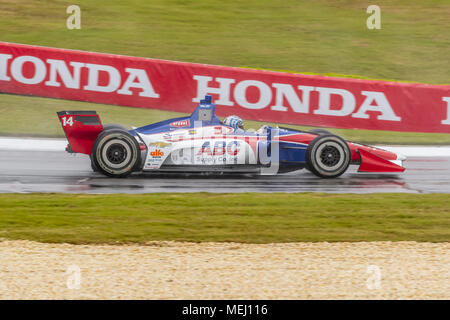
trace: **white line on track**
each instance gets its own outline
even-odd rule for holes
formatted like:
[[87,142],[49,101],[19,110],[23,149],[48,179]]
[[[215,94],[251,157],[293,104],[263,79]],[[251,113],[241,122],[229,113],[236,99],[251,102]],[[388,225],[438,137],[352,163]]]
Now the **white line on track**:
[[[6,137],[0,137],[0,150],[38,151],[64,151],[67,145],[67,139],[42,138],[28,138]],[[450,146],[376,146],[378,147],[395,153],[402,154],[408,157],[450,157]]]
[[5,150],[28,151],[64,151],[67,145],[67,139],[34,138],[20,138],[0,137],[0,150]]
[[450,146],[376,146],[379,148],[387,150],[397,154],[401,154],[410,157],[450,157]]

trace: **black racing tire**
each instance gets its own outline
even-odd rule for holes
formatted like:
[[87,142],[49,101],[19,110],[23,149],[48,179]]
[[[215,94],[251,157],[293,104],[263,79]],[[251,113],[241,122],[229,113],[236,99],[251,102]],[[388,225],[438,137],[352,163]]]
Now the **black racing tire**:
[[102,131],[94,143],[91,156],[93,167],[97,168],[99,172],[111,177],[121,178],[130,175],[141,162],[141,154],[139,144],[135,138],[125,130],[119,129],[112,129],[110,130]]
[[118,124],[107,124],[103,126],[103,131],[105,131],[115,129],[120,129],[125,131],[129,131],[123,126]]
[[308,132],[319,135],[331,135],[332,133],[324,129],[313,129]]
[[[105,131],[113,129],[120,129],[126,131],[128,130],[123,126],[118,124],[107,124],[103,126],[103,131]],[[91,154],[90,156],[91,164],[91,168],[93,171],[94,172],[100,172],[99,168],[98,167],[93,160]]]
[[335,178],[343,174],[347,169],[350,164],[351,158],[351,151],[346,141],[335,135],[330,134],[326,135],[319,135],[308,145],[306,153],[306,161],[307,169],[316,175],[322,178]]
[[91,168],[93,171],[94,172],[99,172],[99,170],[97,166],[94,162],[92,157],[90,154]]

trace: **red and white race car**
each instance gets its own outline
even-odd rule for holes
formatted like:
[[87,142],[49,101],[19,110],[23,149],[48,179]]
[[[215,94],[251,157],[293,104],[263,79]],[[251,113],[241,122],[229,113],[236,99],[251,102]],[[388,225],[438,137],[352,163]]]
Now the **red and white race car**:
[[209,172],[228,172],[274,174],[306,168],[316,175],[323,178],[333,178],[342,175],[350,165],[359,165],[359,172],[404,172],[402,162],[406,157],[388,151],[347,141],[324,130],[301,131],[285,128],[275,128],[264,125],[258,131],[245,130],[222,123],[214,114],[215,106],[211,100],[211,96],[206,96],[197,107],[191,116],[172,119],[129,130],[119,125],[102,125],[99,117],[95,111],[60,111],[58,115],[69,143],[67,148],[68,152],[82,153],[90,156],[93,170],[112,177],[124,177],[134,172],[144,171]]

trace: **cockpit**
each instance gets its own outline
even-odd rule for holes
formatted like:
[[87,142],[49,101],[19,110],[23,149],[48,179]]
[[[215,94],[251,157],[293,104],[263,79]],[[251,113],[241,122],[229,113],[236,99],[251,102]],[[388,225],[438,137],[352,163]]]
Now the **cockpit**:
[[249,135],[266,135],[268,126],[263,124],[258,130],[251,129],[245,130],[244,125],[244,121],[240,117],[233,115],[228,116],[221,122],[214,113],[215,111],[215,104],[212,103],[212,97],[206,94],[205,99],[201,100],[195,111],[191,115],[191,123],[201,122],[201,126],[222,125],[227,126],[233,128],[232,134]]

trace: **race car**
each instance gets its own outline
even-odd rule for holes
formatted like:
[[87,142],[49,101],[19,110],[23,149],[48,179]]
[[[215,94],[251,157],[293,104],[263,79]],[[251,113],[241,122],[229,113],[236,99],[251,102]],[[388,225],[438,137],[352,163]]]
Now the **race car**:
[[359,165],[358,172],[402,172],[406,169],[401,165],[405,157],[385,150],[347,141],[324,130],[303,131],[286,128],[281,128],[264,125],[258,130],[244,130],[238,118],[237,125],[231,121],[222,121],[214,114],[215,108],[211,96],[207,95],[199,104],[190,116],[171,119],[130,130],[116,124],[108,124],[103,126],[96,111],[62,111],[57,113],[68,141],[66,151],[70,153],[82,153],[90,156],[93,170],[111,177],[125,177],[134,172],[231,172],[265,174],[274,174],[294,171],[305,168],[321,178],[334,178],[343,174],[350,165]]

